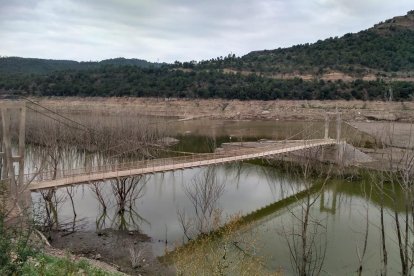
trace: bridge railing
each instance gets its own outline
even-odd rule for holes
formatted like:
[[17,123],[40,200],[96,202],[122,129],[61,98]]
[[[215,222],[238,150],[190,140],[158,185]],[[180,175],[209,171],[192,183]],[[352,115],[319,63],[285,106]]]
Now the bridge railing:
[[155,168],[163,167],[166,169],[173,170],[182,167],[183,164],[191,163],[191,166],[195,167],[204,164],[209,160],[216,160],[222,163],[229,159],[228,161],[237,160],[237,157],[247,156],[245,159],[249,159],[261,157],[274,150],[289,149],[289,151],[293,151],[320,145],[333,144],[335,140],[327,140],[319,139],[317,140],[294,141],[290,142],[291,146],[287,147],[286,143],[279,143],[266,146],[247,148],[232,150],[224,150],[220,152],[194,154],[186,156],[181,156],[155,159],[139,160],[122,163],[116,163],[90,167],[65,170],[57,170],[41,171],[37,173],[27,174],[25,176],[26,182],[38,182],[94,174],[116,172],[132,170],[136,171],[141,169],[142,174],[144,170],[155,171]]

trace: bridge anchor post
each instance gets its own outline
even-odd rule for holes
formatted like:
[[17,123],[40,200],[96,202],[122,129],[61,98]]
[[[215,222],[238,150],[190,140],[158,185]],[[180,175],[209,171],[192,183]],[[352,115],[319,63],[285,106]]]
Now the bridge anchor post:
[[344,146],[341,142],[341,135],[342,121],[341,114],[337,109],[336,113],[337,117],[336,124],[336,140],[338,153],[337,157],[337,161],[339,165],[342,165],[343,162]]
[[[1,166],[2,164],[2,170],[0,180],[9,180],[9,192],[12,200],[16,201],[20,206],[25,208],[30,206],[30,201],[24,193],[24,167],[25,145],[26,110],[26,106],[25,102],[17,101],[9,101],[2,103],[0,109],[1,115],[2,133],[3,131],[1,147],[3,151],[1,155],[2,159]],[[11,116],[15,115],[11,112],[16,110],[19,114],[19,120],[18,151],[18,156],[13,156],[12,152],[11,135]],[[16,173],[14,163],[18,163],[18,174],[16,179]]]

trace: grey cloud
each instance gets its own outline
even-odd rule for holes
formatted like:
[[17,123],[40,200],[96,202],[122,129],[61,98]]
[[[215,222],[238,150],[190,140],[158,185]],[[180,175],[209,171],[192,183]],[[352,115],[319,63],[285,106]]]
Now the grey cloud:
[[269,49],[300,43],[311,42],[328,37],[364,29],[379,21],[407,12],[410,8],[412,0],[391,1],[387,0],[249,0],[213,0],[205,1],[183,0],[89,0],[24,0],[8,1],[0,0],[0,55],[12,55],[85,60],[94,60],[121,56],[166,61],[199,59],[208,59],[232,52],[242,56],[252,50]]

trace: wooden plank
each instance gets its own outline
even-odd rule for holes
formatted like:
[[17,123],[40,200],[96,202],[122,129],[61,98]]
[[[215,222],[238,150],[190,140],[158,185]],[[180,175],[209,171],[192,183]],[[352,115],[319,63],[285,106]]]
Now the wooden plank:
[[21,158],[20,156],[13,156],[12,159],[13,162],[20,162]]
[[214,158],[214,154],[208,154],[204,155],[205,160],[183,162],[176,164],[170,164],[168,159],[159,160],[154,160],[153,163],[149,162],[146,163],[146,167],[134,168],[116,171],[110,170],[107,171],[84,174],[73,175],[53,180],[42,181],[30,184],[29,189],[34,190],[45,189],[55,187],[59,187],[96,181],[100,180],[111,179],[134,175],[142,175],[176,170],[190,168],[205,166],[252,159],[285,153],[326,145],[338,144],[335,140],[329,139],[331,140],[310,140],[295,144],[294,145],[290,144],[286,147],[270,149],[266,148],[261,151],[250,153],[224,157]]

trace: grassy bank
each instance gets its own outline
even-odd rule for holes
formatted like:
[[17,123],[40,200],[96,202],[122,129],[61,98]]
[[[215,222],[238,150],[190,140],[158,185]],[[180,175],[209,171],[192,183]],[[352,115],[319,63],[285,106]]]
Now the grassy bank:
[[7,209],[4,205],[0,205],[0,275],[40,275],[44,276],[49,275],[119,275],[121,274],[106,271],[100,268],[95,267],[86,260],[77,260],[69,255],[65,256],[52,256],[45,252],[43,244],[41,240],[34,229],[32,222],[21,217],[15,218],[11,222],[6,220]]
[[76,261],[72,260],[68,257],[62,258],[50,256],[42,253],[38,253],[32,257],[27,260],[22,267],[21,271],[21,275],[51,275],[49,276],[58,275],[84,275],[107,276],[111,276],[120,275],[122,274],[108,272],[101,269],[95,267],[90,264],[85,260]]

